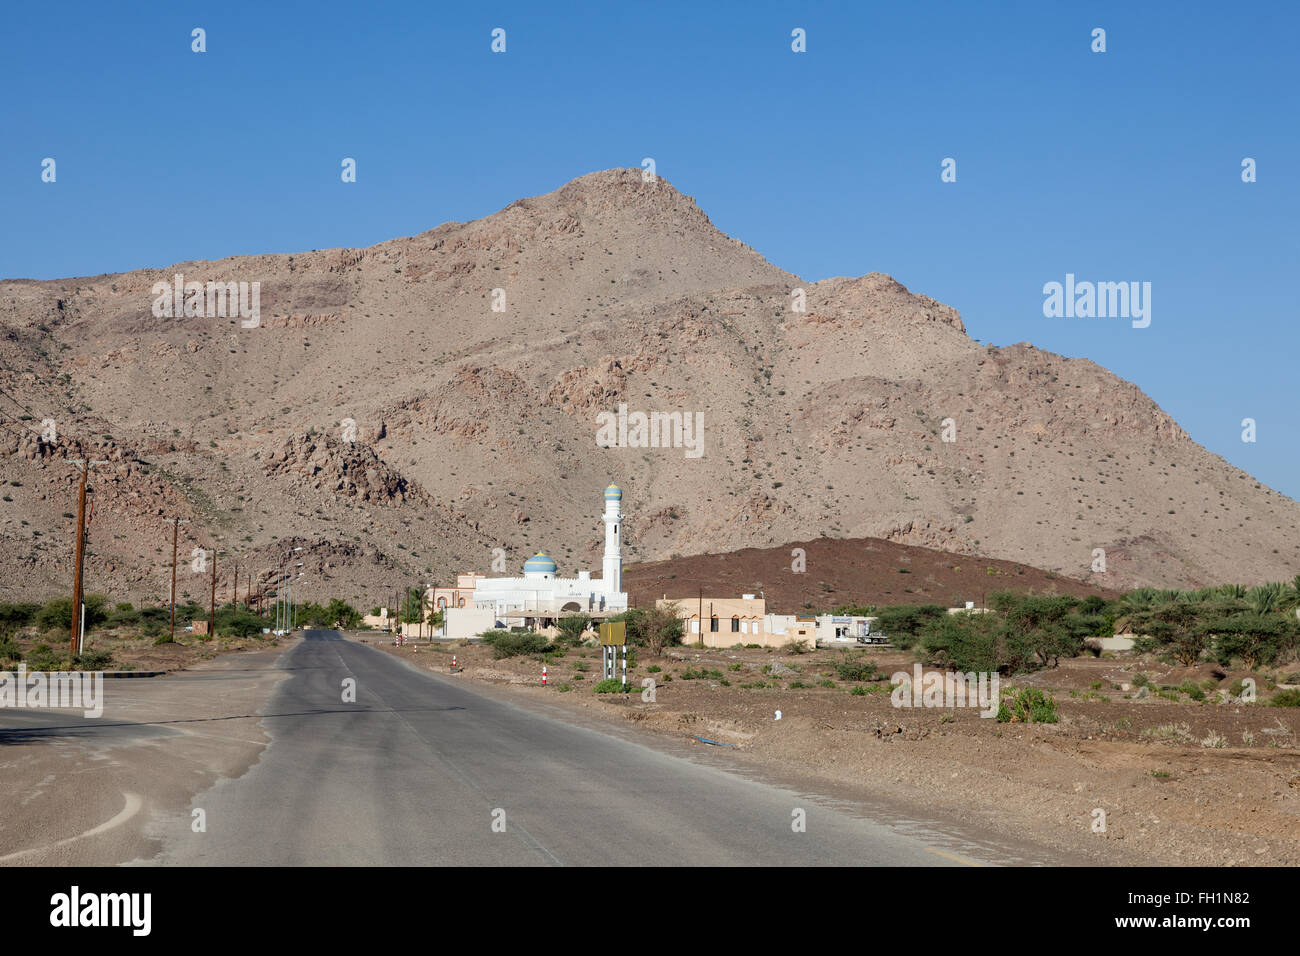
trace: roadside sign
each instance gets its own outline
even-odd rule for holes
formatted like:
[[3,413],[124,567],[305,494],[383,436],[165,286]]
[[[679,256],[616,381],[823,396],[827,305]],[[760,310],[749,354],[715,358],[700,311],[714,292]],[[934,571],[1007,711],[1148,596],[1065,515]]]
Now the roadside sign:
[[599,636],[601,645],[626,645],[626,622],[604,622],[599,625]]

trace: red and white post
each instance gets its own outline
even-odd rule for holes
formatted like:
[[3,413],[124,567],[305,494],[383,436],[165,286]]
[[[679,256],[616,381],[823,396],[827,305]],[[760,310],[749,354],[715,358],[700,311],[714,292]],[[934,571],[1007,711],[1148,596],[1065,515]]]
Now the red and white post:
[[547,685],[547,666],[543,664],[542,673],[542,685],[545,686]]

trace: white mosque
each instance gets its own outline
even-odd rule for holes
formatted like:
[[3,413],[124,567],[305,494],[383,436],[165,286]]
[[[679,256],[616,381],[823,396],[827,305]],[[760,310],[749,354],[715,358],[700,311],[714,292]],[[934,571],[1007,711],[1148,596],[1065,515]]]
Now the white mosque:
[[436,608],[451,608],[492,612],[495,626],[519,625],[544,627],[565,614],[581,613],[601,618],[628,610],[628,596],[622,589],[622,490],[612,483],[604,491],[605,544],[601,577],[592,579],[590,571],[579,571],[576,578],[559,576],[556,561],[546,552],[537,552],[523,564],[523,577],[490,578],[479,574],[458,574],[457,588],[433,588]]

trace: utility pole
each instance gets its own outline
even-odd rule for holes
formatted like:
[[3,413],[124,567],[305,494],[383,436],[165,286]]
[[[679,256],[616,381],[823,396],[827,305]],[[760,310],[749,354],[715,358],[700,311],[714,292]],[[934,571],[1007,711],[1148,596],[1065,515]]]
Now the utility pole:
[[699,639],[702,643],[704,639],[703,611],[702,596],[702,584],[699,590],[698,625],[699,635]]
[[174,524],[173,535],[173,553],[171,573],[170,629],[171,640],[174,644],[175,618],[176,567],[177,561],[178,535],[179,523],[188,523],[188,519],[184,521],[177,517],[172,519]]
[[232,579],[232,612],[237,612],[237,595],[238,573],[237,559],[234,564]]
[[209,634],[210,639],[215,637],[215,602],[217,554],[224,553],[224,550],[220,551],[214,548],[212,551],[211,596]]
[[78,498],[77,529],[75,548],[75,561],[73,603],[71,617],[70,644],[70,655],[75,656],[78,652],[81,624],[82,584],[83,580],[85,517],[87,482],[89,471],[95,465],[108,464],[107,461],[77,459],[72,462],[81,468]]
[[209,629],[208,634],[210,639],[215,637],[215,601],[217,552],[215,548],[212,553],[211,588],[211,599]]

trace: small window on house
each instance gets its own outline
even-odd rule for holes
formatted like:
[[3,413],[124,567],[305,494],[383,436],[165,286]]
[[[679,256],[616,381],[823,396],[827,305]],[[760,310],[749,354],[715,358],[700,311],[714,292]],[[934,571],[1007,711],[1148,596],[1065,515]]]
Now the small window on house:
[[740,632],[741,628],[740,620],[738,616],[733,616],[731,620],[731,631],[734,633]]

